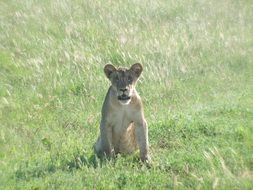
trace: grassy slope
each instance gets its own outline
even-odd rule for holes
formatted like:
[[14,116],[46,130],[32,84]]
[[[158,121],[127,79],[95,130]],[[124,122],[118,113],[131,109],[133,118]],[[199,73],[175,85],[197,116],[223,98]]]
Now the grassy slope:
[[[143,1],[139,0],[97,1],[66,0],[62,1],[0,1],[0,156],[0,189],[98,189],[102,188],[149,189],[177,188],[182,189],[208,189],[212,188],[227,189],[251,189],[253,185],[253,63],[253,3],[249,0],[236,1],[200,0]],[[145,70],[137,88],[144,99],[145,111],[150,131],[151,154],[153,161],[151,169],[139,164],[137,155],[122,157],[103,163],[98,162],[94,157],[92,147],[98,133],[101,105],[109,83],[105,78],[102,69],[105,63],[127,66],[135,62],[143,63]]]

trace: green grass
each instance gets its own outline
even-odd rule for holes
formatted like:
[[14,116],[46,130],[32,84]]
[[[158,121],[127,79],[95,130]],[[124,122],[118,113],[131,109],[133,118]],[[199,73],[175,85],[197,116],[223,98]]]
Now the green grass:
[[[0,1],[0,189],[158,189],[253,189],[253,21],[253,4],[251,0],[196,0],[146,1],[142,0],[94,1],[69,0],[57,1],[45,1],[27,0],[23,1]],[[103,74],[103,67],[107,62],[119,66],[128,66],[138,61],[144,65],[144,71],[137,88],[143,99],[146,117],[149,127],[152,163],[150,168],[138,162],[138,153],[108,161],[101,162],[94,156],[92,147],[98,135],[101,105],[110,83]]]

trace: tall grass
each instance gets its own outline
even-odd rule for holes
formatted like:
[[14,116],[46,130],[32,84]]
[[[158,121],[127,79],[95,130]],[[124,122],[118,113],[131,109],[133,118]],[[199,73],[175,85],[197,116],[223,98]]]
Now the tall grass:
[[[226,0],[153,1],[136,0],[100,1],[65,0],[61,1],[42,1],[27,0],[23,1],[0,1],[0,189],[174,189],[252,189],[253,185],[253,59],[253,3],[249,0],[234,1]],[[150,168],[139,163],[137,154],[125,157],[121,156],[114,160],[101,162],[94,156],[92,146],[98,134],[101,106],[109,84],[103,73],[103,67],[107,62],[119,66],[129,66],[136,62],[143,63],[144,71],[137,88],[143,99],[150,137],[152,164]]]

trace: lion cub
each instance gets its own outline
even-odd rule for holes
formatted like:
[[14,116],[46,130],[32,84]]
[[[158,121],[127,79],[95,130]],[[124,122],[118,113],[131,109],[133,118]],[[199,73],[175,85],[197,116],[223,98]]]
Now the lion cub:
[[139,147],[140,153],[140,157],[142,161],[149,161],[148,148],[148,130],[146,121],[144,115],[143,107],[141,99],[135,88],[137,81],[141,74],[143,69],[141,63],[136,63],[131,66],[130,69],[122,68],[116,69],[113,65],[109,64],[105,65],[104,70],[106,77],[111,81],[111,85],[108,91],[103,104],[102,111],[102,118],[100,124],[100,134],[94,147],[96,153],[99,157],[104,156],[110,156],[119,153],[130,153],[134,151]]

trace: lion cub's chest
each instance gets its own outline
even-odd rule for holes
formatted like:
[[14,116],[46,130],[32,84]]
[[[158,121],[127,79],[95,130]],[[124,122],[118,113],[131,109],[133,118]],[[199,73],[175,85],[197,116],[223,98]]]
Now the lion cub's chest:
[[123,106],[118,109],[114,109],[110,115],[109,117],[111,127],[112,127],[115,132],[118,132],[126,130],[129,125],[133,120],[133,111],[130,106]]

